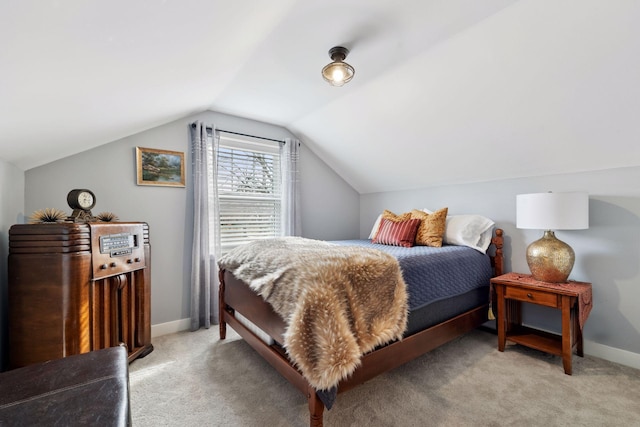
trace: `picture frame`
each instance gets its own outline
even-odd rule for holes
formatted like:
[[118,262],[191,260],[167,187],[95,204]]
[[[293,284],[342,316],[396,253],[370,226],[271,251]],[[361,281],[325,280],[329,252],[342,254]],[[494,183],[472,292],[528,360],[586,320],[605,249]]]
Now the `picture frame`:
[[136,147],[136,155],[137,185],[156,186],[185,187],[185,173],[184,152],[148,148],[140,147]]

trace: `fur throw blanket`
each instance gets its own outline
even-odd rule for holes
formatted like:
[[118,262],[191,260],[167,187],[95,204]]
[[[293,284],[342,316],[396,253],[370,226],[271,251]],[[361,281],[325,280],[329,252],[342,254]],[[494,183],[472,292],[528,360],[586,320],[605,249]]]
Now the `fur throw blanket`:
[[406,326],[408,312],[407,291],[398,262],[393,256],[377,250],[359,247],[343,246],[296,236],[258,241],[236,248],[220,259],[219,266],[246,283],[269,303],[287,324],[283,345],[290,359],[316,390],[326,390],[334,387],[353,372],[360,363],[361,356],[378,346],[401,338]]

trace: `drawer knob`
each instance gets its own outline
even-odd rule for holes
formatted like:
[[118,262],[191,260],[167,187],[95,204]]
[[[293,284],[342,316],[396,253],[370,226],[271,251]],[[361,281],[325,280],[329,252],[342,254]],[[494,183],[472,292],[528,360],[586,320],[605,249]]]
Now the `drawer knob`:
[[117,263],[116,265],[116,262],[112,262],[110,265],[111,268],[116,267]]
[[533,295],[531,293],[527,293],[527,297],[531,299],[533,298]]
[[107,267],[107,264],[102,264],[101,266],[100,264],[100,269],[107,269],[108,265]]

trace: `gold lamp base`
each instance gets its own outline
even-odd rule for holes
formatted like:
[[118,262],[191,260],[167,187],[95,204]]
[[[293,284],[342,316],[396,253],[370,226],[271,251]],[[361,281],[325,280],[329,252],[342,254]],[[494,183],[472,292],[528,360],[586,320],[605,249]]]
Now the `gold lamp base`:
[[544,232],[543,237],[529,245],[526,252],[527,262],[534,279],[541,281],[555,283],[564,283],[566,282],[573,267],[575,259],[575,254],[572,248],[564,242],[556,238],[553,231],[548,230]]

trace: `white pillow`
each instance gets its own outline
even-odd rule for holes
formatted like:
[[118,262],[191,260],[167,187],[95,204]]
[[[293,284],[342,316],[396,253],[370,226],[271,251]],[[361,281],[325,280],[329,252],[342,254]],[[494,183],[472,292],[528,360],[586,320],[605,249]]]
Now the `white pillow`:
[[373,239],[378,230],[382,218],[382,214],[380,214],[377,218],[374,224],[368,239]]
[[[492,220],[480,215],[468,214],[466,215],[457,215],[447,216],[446,223],[445,233],[442,241],[446,244],[468,246],[485,254],[490,244],[493,232],[493,227],[495,224]],[[429,209],[424,209],[425,212],[432,213]]]

